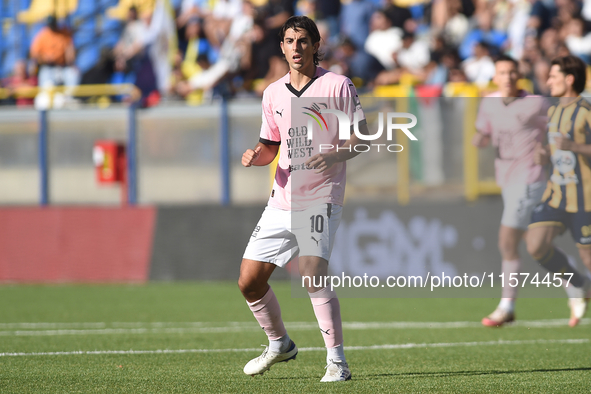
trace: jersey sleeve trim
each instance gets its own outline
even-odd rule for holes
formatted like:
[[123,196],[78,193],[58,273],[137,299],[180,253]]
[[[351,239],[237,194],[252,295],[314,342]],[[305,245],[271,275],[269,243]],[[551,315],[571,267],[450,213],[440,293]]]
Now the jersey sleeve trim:
[[280,145],[281,143],[281,141],[274,141],[262,138],[259,138],[259,142],[264,144],[267,145]]

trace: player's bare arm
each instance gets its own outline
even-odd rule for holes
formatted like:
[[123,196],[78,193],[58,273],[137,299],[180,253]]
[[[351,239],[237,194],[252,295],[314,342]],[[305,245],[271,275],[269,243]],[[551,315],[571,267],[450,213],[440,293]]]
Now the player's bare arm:
[[242,165],[246,167],[255,166],[264,166],[270,164],[275,158],[279,150],[279,145],[269,145],[259,142],[254,149],[248,149],[243,153],[242,160]]
[[564,137],[556,137],[554,141],[557,149],[568,151],[571,151],[576,154],[581,154],[585,156],[591,156],[591,144],[579,144],[568,138]]
[[542,145],[542,143],[538,142],[535,147],[534,150],[534,163],[540,165],[545,165],[549,163],[550,159],[550,149],[549,145]]
[[[349,145],[354,147],[358,144],[363,144],[363,142],[354,132],[344,145],[339,147],[338,152],[336,149],[332,151],[324,153],[320,153],[310,158],[306,163],[306,166],[317,169],[316,173],[320,173],[327,170],[336,163],[348,160],[357,156],[360,152],[355,151],[355,149],[348,150]],[[369,131],[366,123],[359,124],[359,132],[364,135],[369,135]]]

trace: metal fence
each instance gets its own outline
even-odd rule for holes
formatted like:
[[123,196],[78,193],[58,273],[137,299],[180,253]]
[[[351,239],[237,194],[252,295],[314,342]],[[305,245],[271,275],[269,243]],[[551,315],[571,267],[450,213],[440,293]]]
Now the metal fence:
[[[93,144],[98,140],[116,140],[126,144],[128,153],[128,200],[129,204],[260,203],[268,198],[274,168],[264,167],[243,168],[240,163],[242,152],[258,142],[261,120],[261,100],[221,101],[193,108],[180,103],[143,109],[133,106],[87,107],[40,111],[19,109],[12,107],[0,107],[0,204],[118,204],[121,200],[121,186],[104,186],[97,183],[92,157]],[[427,102],[415,98],[362,97],[370,131],[377,130],[377,113],[389,109],[407,110],[419,114],[419,141],[413,145],[401,139],[406,154],[362,154],[348,163],[348,198],[363,197],[397,196],[398,203],[405,204],[418,196],[453,195],[474,198],[483,193],[498,192],[493,188],[474,191],[474,181],[489,186],[494,172],[492,150],[479,153],[468,143],[474,131],[473,119],[479,98],[434,98]]]

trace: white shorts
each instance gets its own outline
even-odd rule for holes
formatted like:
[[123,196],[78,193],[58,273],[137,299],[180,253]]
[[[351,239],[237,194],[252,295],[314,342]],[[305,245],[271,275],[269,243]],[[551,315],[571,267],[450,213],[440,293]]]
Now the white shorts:
[[526,230],[531,221],[531,216],[534,208],[540,202],[546,187],[546,182],[537,182],[530,184],[516,184],[510,185],[502,189],[502,195],[504,207],[501,224],[505,226],[517,229]]
[[298,254],[302,256],[317,256],[329,261],[335,237],[342,215],[342,207],[338,205],[325,203],[302,211],[287,211],[267,206],[254,230],[242,258],[257,261],[272,263],[280,267],[284,266]]

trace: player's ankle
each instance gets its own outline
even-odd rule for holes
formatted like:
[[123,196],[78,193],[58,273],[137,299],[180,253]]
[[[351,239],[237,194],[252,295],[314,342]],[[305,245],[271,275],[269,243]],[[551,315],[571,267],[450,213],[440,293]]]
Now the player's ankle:
[[285,334],[284,336],[278,339],[273,340],[269,340],[269,350],[278,353],[283,353],[287,351],[291,342],[291,340],[288,334]]
[[502,298],[498,306],[498,307],[506,312],[511,313],[513,313],[515,308],[515,299],[511,298]]
[[344,351],[344,347],[342,343],[340,345],[331,348],[327,348],[327,363],[331,360],[335,362],[346,362]]

